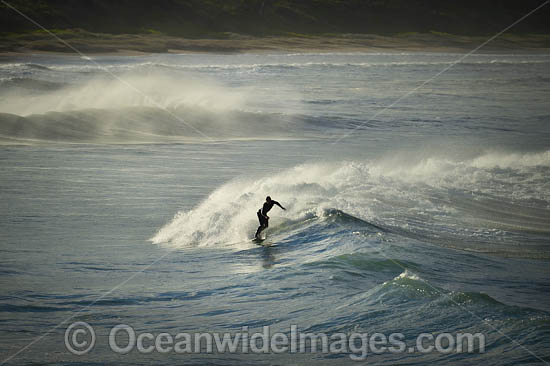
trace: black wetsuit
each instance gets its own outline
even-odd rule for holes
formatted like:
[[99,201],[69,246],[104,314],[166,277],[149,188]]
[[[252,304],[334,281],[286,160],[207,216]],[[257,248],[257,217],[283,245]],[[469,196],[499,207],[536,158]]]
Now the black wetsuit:
[[255,236],[258,237],[261,232],[262,231],[269,226],[268,225],[269,218],[266,214],[271,210],[274,205],[278,205],[280,207],[284,210],[284,207],[280,205],[277,201],[273,200],[268,201],[270,202],[266,201],[263,205],[263,207],[259,210],[258,210],[257,214],[259,221],[260,226],[258,228]]

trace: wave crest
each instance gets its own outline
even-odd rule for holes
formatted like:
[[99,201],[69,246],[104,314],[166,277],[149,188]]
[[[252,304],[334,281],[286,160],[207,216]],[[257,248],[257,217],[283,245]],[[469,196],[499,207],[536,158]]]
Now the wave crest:
[[[547,182],[538,180],[540,166],[521,165],[521,172],[490,168],[478,168],[476,161],[482,157],[463,161],[454,161],[436,158],[426,167],[423,161],[398,167],[385,161],[348,162],[305,164],[261,178],[241,178],[223,185],[192,210],[180,213],[151,239],[155,243],[176,247],[228,245],[237,247],[251,238],[258,224],[255,213],[269,194],[289,209],[279,212],[274,208],[269,231],[279,241],[312,242],[299,237],[309,237],[323,240],[319,232],[327,232],[326,236],[392,232],[401,235],[459,249],[505,253],[509,255],[527,255],[531,244],[536,252],[541,244],[536,237],[532,243],[525,240],[524,231],[534,231],[542,235],[548,233],[547,224],[550,215],[545,207],[530,207],[533,191],[539,190],[539,199],[548,193]],[[509,179],[517,174],[518,180]],[[518,198],[509,202],[511,196]]]

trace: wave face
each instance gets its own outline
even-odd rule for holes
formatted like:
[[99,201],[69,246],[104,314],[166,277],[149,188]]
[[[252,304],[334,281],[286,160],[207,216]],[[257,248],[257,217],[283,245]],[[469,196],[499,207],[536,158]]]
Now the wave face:
[[285,126],[291,124],[292,120],[283,116],[239,111],[216,112],[200,108],[179,107],[171,109],[151,107],[121,107],[114,109],[87,109],[31,115],[23,117],[14,114],[0,113],[0,138],[7,142],[31,143],[42,142],[97,143],[173,143],[195,141],[206,141],[210,142],[233,139],[291,138],[285,131]]
[[0,84],[0,137],[6,141],[33,142],[114,143],[178,142],[196,140],[204,140],[281,137],[288,136],[293,119],[284,115],[251,110],[246,107],[247,92],[228,89],[214,82],[187,78],[173,79],[168,73],[156,72],[144,76],[134,71],[110,79],[104,76],[97,76],[81,82],[69,84],[28,78],[13,78],[5,80]]
[[302,165],[259,179],[243,178],[224,184],[193,210],[180,213],[154,236],[153,241],[177,247],[194,246],[240,246],[253,236],[257,224],[254,214],[267,195],[271,195],[289,208],[287,212],[277,212],[279,208],[274,208],[269,231],[275,235],[277,241],[286,240],[297,232],[317,238],[320,231],[323,237],[338,237],[340,231],[352,232],[356,229],[333,227],[335,215],[350,225],[355,220],[377,232],[388,231],[395,235],[419,239],[454,248],[516,256],[546,256],[548,235],[550,235],[548,206],[550,187],[549,182],[541,177],[550,174],[550,151],[540,153],[526,154],[489,153],[466,161],[430,158],[411,163],[406,161],[399,163],[391,159],[362,162],[316,163]]

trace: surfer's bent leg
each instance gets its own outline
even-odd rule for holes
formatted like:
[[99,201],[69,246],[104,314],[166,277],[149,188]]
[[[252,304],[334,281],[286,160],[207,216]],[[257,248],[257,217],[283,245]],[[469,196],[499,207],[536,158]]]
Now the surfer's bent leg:
[[258,237],[261,232],[264,228],[264,220],[265,220],[261,214],[261,210],[258,210],[257,214],[259,221],[260,224],[256,232],[255,237]]
[[255,237],[258,238],[262,230],[262,226],[259,226],[255,234]]

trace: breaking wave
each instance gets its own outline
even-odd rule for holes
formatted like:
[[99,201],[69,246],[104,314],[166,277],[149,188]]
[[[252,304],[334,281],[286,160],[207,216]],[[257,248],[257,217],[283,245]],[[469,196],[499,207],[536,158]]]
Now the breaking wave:
[[[252,237],[257,225],[255,213],[268,194],[287,206],[288,210],[274,213],[270,223],[270,232],[280,240],[287,240],[298,231],[305,237],[330,236],[369,230],[418,239],[453,248],[510,255],[538,255],[538,249],[547,247],[550,217],[550,185],[543,177],[550,173],[550,151],[525,154],[488,153],[465,161],[453,161],[435,157],[399,166],[390,160],[304,164],[260,179],[243,177],[223,185],[192,210],[180,212],[151,239],[154,243],[178,247],[194,246],[239,245]],[[336,216],[346,219],[337,223],[333,221]]]
[[[116,78],[95,77],[87,81],[69,84],[28,78],[13,78],[0,81],[0,138],[0,142],[17,143],[50,142],[89,143],[118,143],[179,142],[199,139],[204,140],[254,138],[284,138],[294,131],[295,118],[282,113],[266,112],[252,108],[249,102],[254,98],[253,93],[242,89],[225,87],[215,82],[187,77],[175,78],[163,73],[144,75],[132,73]],[[307,120],[297,127],[308,125]]]

